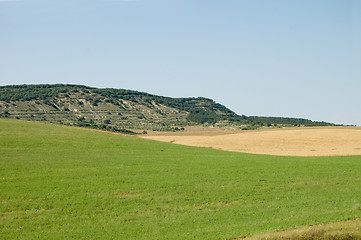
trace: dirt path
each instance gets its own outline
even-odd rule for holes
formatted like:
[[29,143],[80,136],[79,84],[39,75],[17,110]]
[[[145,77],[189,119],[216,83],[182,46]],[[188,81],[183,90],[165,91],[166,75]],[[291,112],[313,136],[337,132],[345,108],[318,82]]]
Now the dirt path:
[[361,155],[361,127],[318,127],[316,128],[297,128],[279,129],[252,131],[236,131],[231,132],[219,130],[203,131],[193,131],[178,133],[167,133],[158,135],[142,136],[144,138],[185,145],[211,148],[232,151],[250,153],[277,155],[308,156],[355,155]]

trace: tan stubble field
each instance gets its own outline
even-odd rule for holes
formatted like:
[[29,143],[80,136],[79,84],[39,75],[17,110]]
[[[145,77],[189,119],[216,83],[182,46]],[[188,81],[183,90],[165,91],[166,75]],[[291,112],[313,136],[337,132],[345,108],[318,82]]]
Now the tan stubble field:
[[354,155],[361,155],[361,127],[305,127],[303,128],[294,128],[272,129],[249,131],[227,131],[212,129],[200,129],[191,128],[184,132],[172,133],[150,134],[142,137],[144,138],[185,145],[218,149],[222,150],[249,153],[277,155],[302,156],[321,156]]

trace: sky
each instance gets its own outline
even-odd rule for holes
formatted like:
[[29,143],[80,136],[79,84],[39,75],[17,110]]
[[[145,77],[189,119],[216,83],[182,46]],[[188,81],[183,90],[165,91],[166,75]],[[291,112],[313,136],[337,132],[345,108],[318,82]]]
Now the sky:
[[208,97],[224,105],[240,115],[257,116],[297,117],[342,124],[361,125],[361,0],[0,0],[0,86],[6,85],[55,83],[78,84],[94,87],[130,89],[170,97]]

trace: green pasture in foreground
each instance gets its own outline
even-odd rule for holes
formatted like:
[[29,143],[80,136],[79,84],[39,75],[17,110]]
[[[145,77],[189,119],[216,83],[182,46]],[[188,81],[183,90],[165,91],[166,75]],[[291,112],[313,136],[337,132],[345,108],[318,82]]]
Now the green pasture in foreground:
[[183,146],[68,127],[21,121],[0,119],[0,239],[229,239],[298,226],[337,221],[361,217],[361,156],[335,157],[286,157],[246,154]]

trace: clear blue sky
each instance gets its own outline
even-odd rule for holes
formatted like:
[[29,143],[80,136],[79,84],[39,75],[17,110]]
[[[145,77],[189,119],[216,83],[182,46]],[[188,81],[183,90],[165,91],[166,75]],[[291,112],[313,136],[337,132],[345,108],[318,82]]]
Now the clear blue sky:
[[345,124],[361,124],[361,0],[0,0],[0,85],[50,83],[71,83],[103,88],[107,87],[131,89],[166,96],[177,97],[200,96],[211,98],[240,114],[251,115],[299,117]]

